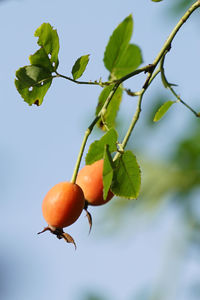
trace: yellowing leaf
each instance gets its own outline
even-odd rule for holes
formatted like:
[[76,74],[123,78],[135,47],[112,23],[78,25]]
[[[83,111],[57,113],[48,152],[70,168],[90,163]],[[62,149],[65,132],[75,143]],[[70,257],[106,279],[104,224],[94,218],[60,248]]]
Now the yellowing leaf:
[[175,101],[168,101],[164,103],[157,111],[154,117],[153,121],[156,122],[160,120],[166,113],[171,106],[175,103],[177,102]]

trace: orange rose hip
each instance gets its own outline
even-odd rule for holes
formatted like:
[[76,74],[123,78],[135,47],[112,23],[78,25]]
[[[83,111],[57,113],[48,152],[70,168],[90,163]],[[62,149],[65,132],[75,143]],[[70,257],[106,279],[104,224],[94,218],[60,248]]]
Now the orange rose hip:
[[84,207],[85,201],[83,192],[81,188],[76,184],[69,182],[60,182],[50,189],[44,198],[42,205],[42,210],[44,218],[49,226],[56,228],[63,228],[68,226],[74,223],[79,217]]
[[82,188],[85,198],[86,201],[91,205],[95,206],[102,205],[108,202],[114,195],[110,190],[109,192],[106,200],[103,199],[103,159],[98,161],[97,160],[94,164],[84,166],[79,172],[77,178],[76,183]]

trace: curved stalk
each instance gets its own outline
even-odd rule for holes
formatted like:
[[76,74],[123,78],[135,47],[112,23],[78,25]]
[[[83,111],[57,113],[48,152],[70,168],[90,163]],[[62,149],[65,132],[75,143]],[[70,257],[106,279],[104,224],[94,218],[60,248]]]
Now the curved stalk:
[[170,90],[172,94],[176,97],[177,101],[178,102],[182,103],[185,107],[189,109],[195,116],[199,118],[200,116],[200,114],[197,112],[190,106],[184,101],[182,100],[178,94],[177,94],[172,86],[173,85],[169,83],[166,77],[164,69],[164,58],[166,57],[162,57],[161,61],[160,62],[160,68],[162,79],[164,86]]
[[174,38],[180,29],[190,16],[196,9],[200,7],[200,0],[198,0],[190,7],[179,21],[172,31],[168,37],[159,53],[155,59],[153,63],[153,65],[157,65],[164,54],[166,50],[169,51],[171,47],[171,44]]
[[81,146],[76,163],[72,177],[71,182],[74,183],[76,182],[77,175],[80,165],[83,154],[88,138],[97,122],[101,118],[101,114],[106,111],[109,104],[117,89],[120,84],[118,83],[116,83],[112,89],[102,108],[98,114],[94,119],[87,129],[84,136]]

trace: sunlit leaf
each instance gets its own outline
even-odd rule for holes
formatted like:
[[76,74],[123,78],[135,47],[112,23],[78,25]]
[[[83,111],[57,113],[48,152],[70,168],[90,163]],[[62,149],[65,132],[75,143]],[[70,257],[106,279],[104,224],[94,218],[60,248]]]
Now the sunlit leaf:
[[77,59],[72,69],[72,73],[74,80],[75,80],[81,77],[84,72],[89,61],[89,55],[84,55],[86,56],[81,56],[81,57]]
[[117,147],[116,142],[117,144],[118,135],[115,129],[112,128],[105,134],[104,135],[101,139],[94,142],[90,145],[88,152],[86,156],[86,164],[91,164],[98,160],[102,159],[104,155],[105,144],[109,146],[109,150],[111,153],[117,151]]
[[157,111],[154,117],[153,121],[156,122],[160,120],[166,113],[171,106],[175,103],[177,102],[175,101],[168,101],[164,103]]
[[44,97],[51,84],[52,80],[52,78],[51,73],[47,70],[43,68],[36,66],[30,65],[32,66],[26,66],[22,68],[19,69],[16,73],[16,75],[15,84],[18,91],[25,101],[26,102],[30,105],[34,104],[39,105],[41,105]]
[[48,23],[43,23],[35,32],[35,36],[38,37],[38,45],[42,47],[48,56],[51,62],[51,63],[55,70],[57,69],[59,61],[58,62],[59,43],[59,38],[56,30]]
[[32,55],[31,54],[29,58],[31,65],[33,65],[38,66],[46,69],[50,72],[53,72],[54,70],[54,69],[48,56],[44,49],[45,48],[41,48],[37,51]]
[[113,177],[113,170],[114,168],[110,151],[109,150],[109,146],[107,145],[105,146],[104,157],[103,174],[103,195],[104,201],[107,197],[109,192]]
[[[121,86],[120,86],[115,93],[109,104],[106,112],[102,119],[98,122],[98,125],[101,129],[105,130],[105,123],[108,128],[116,127],[115,126],[115,122],[116,118],[120,105],[122,98],[123,91]],[[96,110],[96,114],[97,116],[109,95],[112,89],[112,86],[108,86],[103,89],[100,95],[98,100],[98,104]]]
[[117,27],[113,32],[110,38],[105,51],[104,56],[104,63],[106,68],[111,72],[115,67],[121,59],[124,54],[124,53],[127,48],[131,38],[133,29],[133,20],[132,15],[130,15],[124,19]]
[[15,84],[18,91],[25,101],[30,105],[34,104],[41,105],[44,97],[51,84],[53,78],[52,73],[57,70],[58,64],[59,39],[56,31],[52,27],[49,23],[43,23],[35,32],[35,36],[38,37],[38,44],[41,48],[32,55],[29,58],[31,65],[27,66],[21,68],[16,71],[16,75]]
[[116,195],[122,197],[126,198],[133,199],[137,198],[139,194],[141,182],[141,175],[140,168],[137,162],[135,155],[130,151],[127,151],[117,159],[114,163],[114,170],[113,181],[111,187],[112,192]]
[[120,60],[116,63],[115,67],[114,67],[112,72],[116,78],[118,78],[122,77],[135,70],[139,67],[142,62],[142,54],[140,49],[137,45],[131,44],[129,44],[123,55]]

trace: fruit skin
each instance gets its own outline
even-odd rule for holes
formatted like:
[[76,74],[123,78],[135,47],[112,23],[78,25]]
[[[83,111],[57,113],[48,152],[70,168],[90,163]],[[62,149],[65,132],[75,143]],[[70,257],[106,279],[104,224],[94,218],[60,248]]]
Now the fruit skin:
[[95,206],[102,205],[108,202],[114,195],[110,190],[108,194],[108,195],[105,201],[103,198],[103,159],[98,161],[97,160],[94,164],[84,166],[79,172],[77,178],[76,182],[82,189],[84,193],[85,199],[89,204]]
[[82,189],[76,184],[69,182],[60,182],[50,189],[44,198],[42,205],[42,210],[44,218],[48,224],[50,226],[54,228],[63,228],[68,226],[72,224],[77,220],[81,213],[84,207],[85,203],[84,195]]

